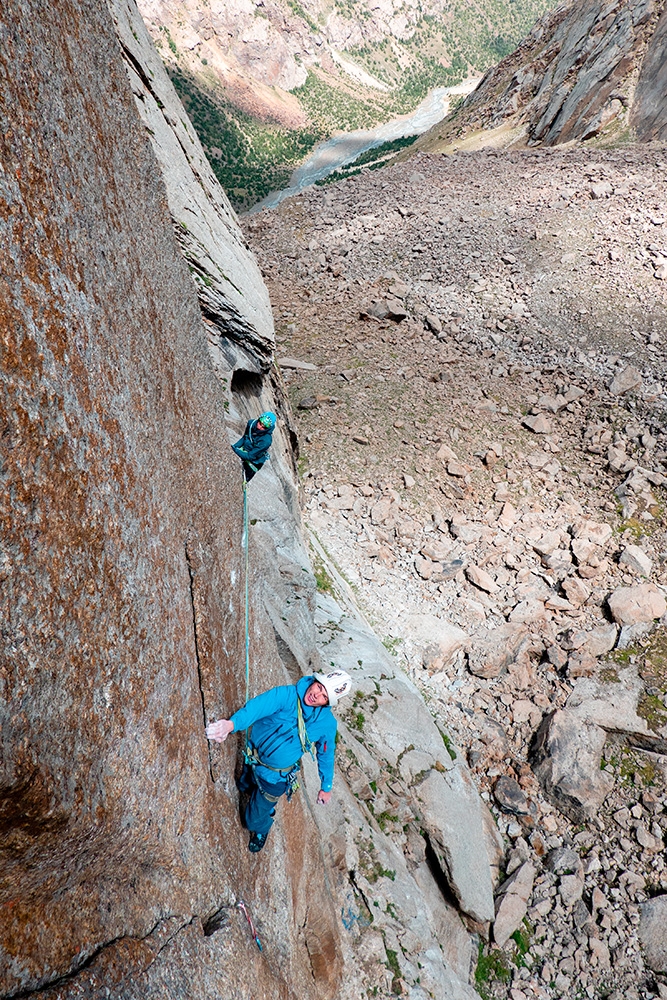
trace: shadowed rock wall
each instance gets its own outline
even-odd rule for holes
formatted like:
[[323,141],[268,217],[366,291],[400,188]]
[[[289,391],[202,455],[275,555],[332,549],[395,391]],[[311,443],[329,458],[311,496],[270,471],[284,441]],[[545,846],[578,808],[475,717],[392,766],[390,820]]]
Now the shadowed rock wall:
[[[293,849],[287,866],[262,867],[248,855],[236,813],[233,746],[212,759],[202,732],[209,711],[232,710],[243,700],[239,469],[228,448],[224,394],[213,367],[193,282],[173,234],[162,177],[134,104],[110,16],[104,4],[75,0],[49,5],[30,0],[7,0],[0,12],[0,326],[2,341],[0,505],[0,574],[2,610],[0,808],[0,995],[9,996],[54,984],[48,996],[180,996],[273,997],[332,995],[338,973],[333,920],[319,861]],[[259,615],[253,625],[254,651],[264,665],[263,686],[284,679],[272,630]],[[244,895],[274,943],[270,952],[260,956],[233,904]],[[312,821],[298,802],[291,815],[291,838],[300,843],[314,835]],[[204,937],[203,923],[221,907],[228,907],[226,932]],[[308,906],[318,917],[308,953]]]
[[241,355],[248,369],[265,373],[271,365],[273,346],[273,322],[268,295],[256,262],[249,250],[227,197],[217,180],[152,41],[134,0],[108,0],[139,113],[145,125],[163,176],[177,239],[197,287],[202,313],[228,359]]

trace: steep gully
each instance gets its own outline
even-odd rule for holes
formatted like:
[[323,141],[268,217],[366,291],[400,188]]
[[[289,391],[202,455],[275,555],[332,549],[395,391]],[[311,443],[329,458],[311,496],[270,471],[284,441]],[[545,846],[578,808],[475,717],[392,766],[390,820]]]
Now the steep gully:
[[[277,318],[278,356],[305,363],[284,369],[301,428],[306,521],[336,562],[458,748],[462,746],[506,843],[507,883],[496,896],[495,940],[503,941],[503,912],[535,927],[526,968],[513,973],[512,990],[533,997],[560,996],[609,990],[649,997],[664,985],[659,957],[643,952],[652,897],[665,901],[666,710],[664,520],[666,365],[665,145],[656,143],[610,149],[498,150],[452,156],[418,155],[385,170],[304,194],[243,222],[266,274]],[[615,602],[637,588],[646,603],[637,619],[625,618]],[[372,689],[358,702],[365,736],[374,733]],[[401,838],[399,810],[391,831]],[[380,804],[387,787],[376,781]],[[493,995],[509,992],[499,981]]]

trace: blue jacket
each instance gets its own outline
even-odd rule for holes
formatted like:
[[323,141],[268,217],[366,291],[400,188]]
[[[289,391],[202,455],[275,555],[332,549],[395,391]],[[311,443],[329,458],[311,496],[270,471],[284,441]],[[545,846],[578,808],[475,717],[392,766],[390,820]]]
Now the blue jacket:
[[231,446],[235,453],[243,460],[258,466],[262,465],[267,461],[272,441],[272,432],[267,430],[255,420],[248,421],[244,434],[241,439]]
[[[256,748],[261,760],[275,768],[290,770],[300,759],[303,752],[298,732],[297,697],[301,698],[301,704],[308,737],[316,747],[318,768],[322,791],[331,791],[333,780],[335,743],[337,728],[336,720],[329,706],[311,707],[303,702],[304,694],[315,679],[311,676],[301,678],[296,685],[275,687],[252,699],[242,708],[231,716],[235,731],[242,731],[253,727],[248,741]],[[259,778],[270,783],[276,783],[279,777],[275,772],[258,765],[256,771]]]

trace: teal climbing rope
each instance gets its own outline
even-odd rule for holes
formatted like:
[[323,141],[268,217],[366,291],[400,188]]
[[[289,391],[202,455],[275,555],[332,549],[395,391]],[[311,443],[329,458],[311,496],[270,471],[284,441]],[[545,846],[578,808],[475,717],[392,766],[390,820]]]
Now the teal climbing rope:
[[[246,686],[245,697],[245,703],[247,704],[250,695],[249,688],[249,675],[250,659],[249,652],[250,646],[249,623],[249,543],[247,489],[247,483],[244,476],[243,487],[243,526],[242,545],[244,552],[245,600],[245,682]],[[247,730],[245,736],[245,747],[247,751]]]

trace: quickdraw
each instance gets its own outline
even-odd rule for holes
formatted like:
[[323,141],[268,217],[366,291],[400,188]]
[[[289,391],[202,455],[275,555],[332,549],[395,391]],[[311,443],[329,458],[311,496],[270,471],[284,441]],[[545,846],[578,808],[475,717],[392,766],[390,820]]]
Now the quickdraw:
[[262,945],[246,904],[243,899],[239,899],[236,904],[236,906],[245,916],[256,944],[260,952],[263,951]]

